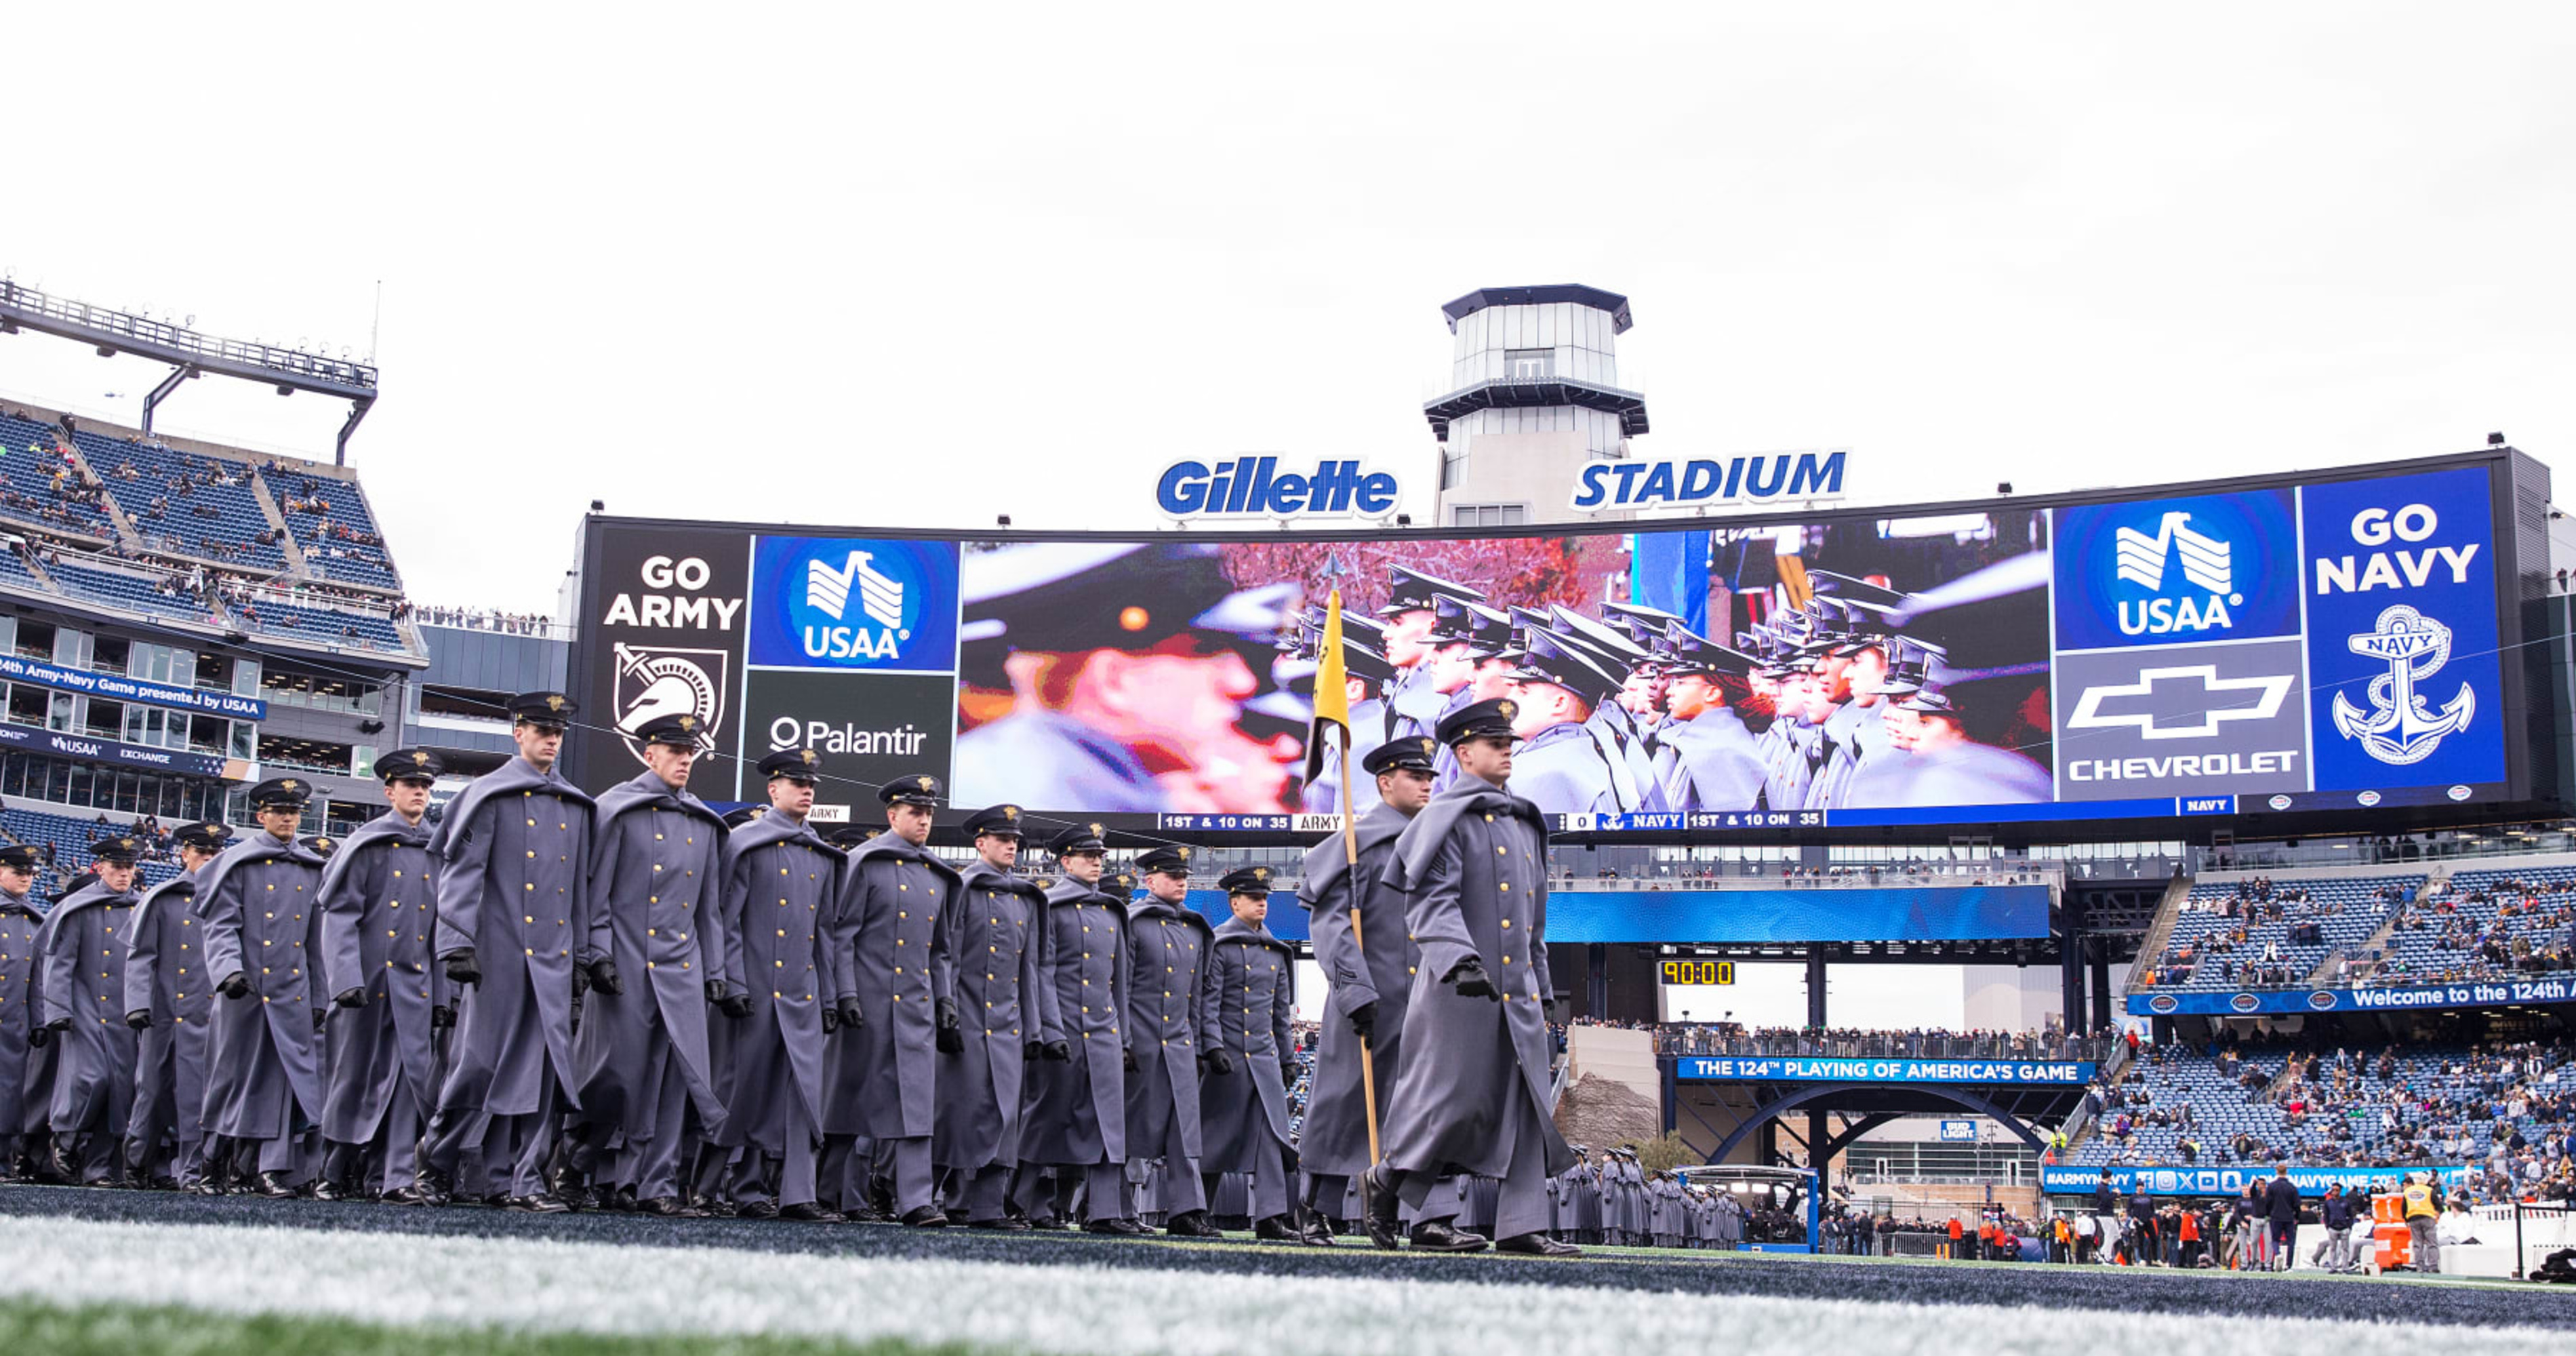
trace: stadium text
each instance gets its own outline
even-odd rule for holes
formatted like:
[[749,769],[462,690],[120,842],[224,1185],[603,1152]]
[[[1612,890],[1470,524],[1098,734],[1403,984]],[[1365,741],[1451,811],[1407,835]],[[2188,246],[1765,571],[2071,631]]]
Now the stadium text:
[[[2366,592],[2376,588],[2424,587],[2438,565],[2446,568],[2453,584],[2468,584],[2470,564],[2480,546],[2474,541],[2464,546],[2435,545],[2418,552],[2405,549],[2316,559],[2316,592],[2321,595],[2337,592]],[[2394,541],[2419,543],[2439,529],[2436,512],[2426,504],[2409,504],[2392,513],[2375,508],[2362,511],[2352,519],[2350,533],[2356,544],[2376,547]]]
[[1579,510],[1660,505],[1708,505],[1782,499],[1829,499],[1842,498],[1846,451],[1808,452],[1740,456],[1728,460],[1698,459],[1591,463],[1579,473],[1569,504]]
[[2112,760],[2073,760],[2067,765],[2067,780],[2078,782],[2183,777],[2238,777],[2291,771],[2299,753],[2296,749],[2252,753],[2186,754],[2163,757],[2136,757]]
[[1903,1059],[1886,1060],[1770,1057],[1687,1057],[1678,1062],[1677,1077],[1697,1081],[1856,1081],[1995,1084],[2081,1085],[2091,1078],[2096,1067],[2088,1062],[2004,1062]]
[[1321,461],[1311,474],[1279,474],[1277,456],[1258,456],[1217,463],[1214,467],[1186,460],[1168,467],[1157,480],[1156,503],[1165,514],[1174,517],[1208,517],[1376,516],[1392,512],[1398,499],[1398,484],[1393,474],[1363,471],[1358,461]]
[[676,587],[684,592],[675,595],[658,592],[616,594],[603,615],[602,624],[622,624],[648,628],[732,630],[734,619],[744,605],[744,599],[690,596],[710,583],[712,572],[705,560],[693,557],[677,560],[656,554],[641,563],[641,580],[649,590]]

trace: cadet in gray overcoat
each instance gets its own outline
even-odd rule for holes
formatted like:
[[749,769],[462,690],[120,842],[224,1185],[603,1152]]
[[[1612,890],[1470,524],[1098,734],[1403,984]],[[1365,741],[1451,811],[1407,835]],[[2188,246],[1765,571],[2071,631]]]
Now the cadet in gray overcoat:
[[235,843],[204,869],[192,902],[203,935],[208,973],[217,977],[204,1094],[204,1134],[222,1139],[229,1150],[257,1153],[258,1193],[276,1198],[298,1193],[302,1142],[323,1111],[323,1054],[321,1030],[327,999],[321,974],[320,858],[294,837],[311,790],[309,781],[281,777],[254,786],[248,798],[262,830]]
[[[1130,1221],[1126,1195],[1128,1042],[1126,1018],[1133,969],[1126,929],[1128,890],[1106,874],[1102,826],[1089,823],[1064,830],[1049,845],[1063,878],[1048,890],[1038,953],[1041,987],[1036,999],[1043,1061],[1031,1069],[1025,1092],[1020,1175],[1013,1202],[1021,1217],[1040,1228],[1066,1228],[1076,1191],[1085,1193],[1085,1228],[1098,1232],[1139,1234],[1144,1228]],[[1052,1193],[1040,1192],[1043,1172],[1055,1172]]]
[[1023,834],[1021,807],[1004,803],[979,811],[965,822],[979,856],[963,870],[958,914],[950,924],[956,950],[955,1000],[962,1021],[940,1033],[938,1071],[939,1109],[932,1156],[945,1181],[943,1212],[980,1228],[1012,1228],[1007,1209],[1011,1175],[1023,1156],[1025,1069],[1046,1040],[1040,1017],[1046,978],[1040,958],[1049,911],[1046,895],[1034,882],[1013,874]]
[[327,1022],[331,1053],[321,1127],[329,1150],[316,1194],[367,1193],[401,1204],[419,1204],[417,1147],[437,1095],[434,1052],[437,1012],[451,1003],[449,982],[433,961],[437,870],[428,850],[431,828],[425,816],[440,763],[428,750],[397,750],[378,756],[374,771],[384,782],[389,810],[341,841],[321,875],[323,967],[335,1003]]
[[94,844],[95,873],[53,907],[36,939],[45,974],[41,997],[45,1024],[58,1043],[49,1111],[54,1170],[68,1181],[95,1183],[123,1177],[122,1145],[133,1093],[134,1033],[124,1021],[121,967],[131,910],[138,901],[132,891],[138,843],[121,835]]
[[138,1031],[135,1099],[127,1136],[128,1174],[133,1181],[195,1190],[204,1179],[203,1091],[214,994],[192,906],[197,880],[228,842],[230,827],[213,821],[186,825],[174,831],[182,872],[144,894],[130,921],[123,981],[127,1024]]

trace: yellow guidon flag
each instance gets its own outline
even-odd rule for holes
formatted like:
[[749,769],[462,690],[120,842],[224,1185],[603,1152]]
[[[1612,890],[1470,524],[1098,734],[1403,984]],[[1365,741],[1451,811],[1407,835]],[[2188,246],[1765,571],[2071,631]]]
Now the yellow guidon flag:
[[[1326,619],[1318,647],[1318,669],[1315,676],[1313,721],[1308,736],[1305,780],[1311,784],[1319,775],[1329,729],[1339,729],[1341,749],[1347,751],[1350,739],[1350,709],[1343,644],[1340,595],[1337,589],[1329,593]],[[1351,774],[1346,767],[1342,774],[1346,784]]]

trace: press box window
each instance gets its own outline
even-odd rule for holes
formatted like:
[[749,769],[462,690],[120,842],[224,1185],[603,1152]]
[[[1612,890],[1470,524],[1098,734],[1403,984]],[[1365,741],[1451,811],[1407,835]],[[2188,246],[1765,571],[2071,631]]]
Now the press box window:
[[1553,376],[1553,349],[1505,350],[1505,373],[1508,378],[1515,381],[1542,380]]
[[1527,506],[1519,504],[1496,505],[1456,505],[1451,508],[1451,526],[1474,528],[1520,527],[1528,522]]

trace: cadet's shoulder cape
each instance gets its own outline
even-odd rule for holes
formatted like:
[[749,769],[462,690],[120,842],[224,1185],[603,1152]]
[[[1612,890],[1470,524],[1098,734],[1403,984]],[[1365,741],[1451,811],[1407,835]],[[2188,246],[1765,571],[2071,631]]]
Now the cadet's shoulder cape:
[[228,875],[239,866],[274,860],[289,860],[319,869],[325,865],[322,860],[298,841],[279,841],[264,830],[234,844],[203,868],[195,890],[198,901],[212,901]]
[[390,811],[366,823],[342,840],[339,847],[325,864],[318,893],[326,900],[346,876],[352,864],[363,852],[388,844],[427,848],[433,829],[425,820],[419,825],[406,824],[399,815]]
[[1544,841],[1548,832],[1545,818],[1534,803],[1471,777],[1464,777],[1436,796],[1402,831],[1383,878],[1390,886],[1409,892],[1423,877],[1460,818],[1467,813],[1507,814],[1526,820]]
[[540,791],[566,799],[597,811],[597,801],[558,775],[538,772],[522,759],[514,757],[493,771],[475,779],[446,808],[428,846],[432,854],[443,861],[452,860],[462,851],[470,834],[472,821],[485,801],[494,796],[513,792]]
[[83,908],[134,899],[131,891],[120,892],[107,888],[103,881],[93,878],[87,885],[62,897],[45,916],[38,935],[39,949],[49,948],[63,921]]
[[[1352,867],[1346,855],[1343,835],[1333,832],[1309,850],[1302,861],[1299,900],[1310,912],[1341,883]],[[1381,801],[1362,816],[1354,827],[1357,849],[1363,856],[1399,836],[1410,820],[1401,812]]]
[[1261,945],[1275,949],[1284,954],[1293,956],[1293,950],[1269,931],[1265,925],[1250,924],[1239,918],[1229,918],[1223,925],[1215,928],[1211,940],[1218,943],[1236,941]]
[[970,888],[998,889],[1022,895],[1042,906],[1052,901],[1049,893],[1041,889],[1031,880],[998,870],[979,858],[964,869],[960,876],[961,881]]
[[945,861],[910,843],[889,829],[863,842],[849,852],[848,863],[855,881],[856,868],[872,857],[883,856],[920,863],[942,876],[952,888],[963,880],[958,871]]

